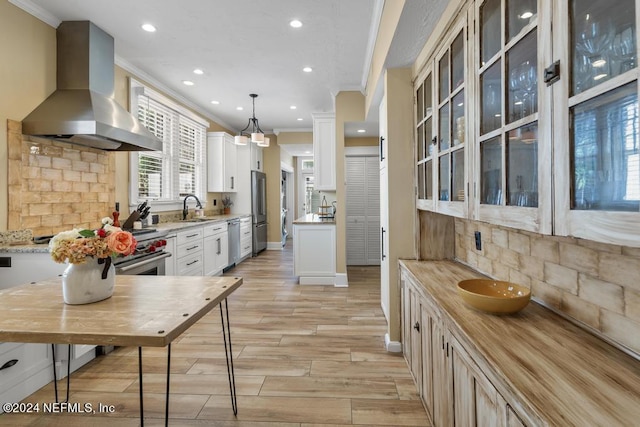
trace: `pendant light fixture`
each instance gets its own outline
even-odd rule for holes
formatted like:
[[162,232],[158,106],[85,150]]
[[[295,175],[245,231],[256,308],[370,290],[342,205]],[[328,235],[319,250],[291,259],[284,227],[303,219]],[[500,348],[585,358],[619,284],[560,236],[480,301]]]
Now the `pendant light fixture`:
[[[264,133],[260,128],[258,120],[255,116],[255,99],[259,96],[256,94],[251,94],[249,95],[252,99],[253,109],[252,116],[249,120],[247,126],[239,132],[239,133],[234,139],[235,145],[247,145],[250,136],[251,141],[261,147],[269,147],[269,138],[265,138]],[[246,132],[251,127],[250,134]]]

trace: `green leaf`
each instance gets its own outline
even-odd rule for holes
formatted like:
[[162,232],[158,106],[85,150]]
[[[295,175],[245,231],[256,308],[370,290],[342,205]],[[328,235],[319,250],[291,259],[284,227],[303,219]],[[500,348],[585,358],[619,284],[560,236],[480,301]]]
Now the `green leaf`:
[[83,229],[85,230],[82,230],[78,233],[83,237],[95,237],[95,233],[93,230]]

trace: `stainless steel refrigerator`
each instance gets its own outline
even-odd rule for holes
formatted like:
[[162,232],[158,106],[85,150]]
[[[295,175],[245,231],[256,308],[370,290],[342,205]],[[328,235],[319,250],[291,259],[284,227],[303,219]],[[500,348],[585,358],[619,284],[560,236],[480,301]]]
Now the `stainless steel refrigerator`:
[[267,219],[266,196],[266,174],[258,171],[251,171],[252,210],[253,232],[253,256],[255,256],[267,247]]

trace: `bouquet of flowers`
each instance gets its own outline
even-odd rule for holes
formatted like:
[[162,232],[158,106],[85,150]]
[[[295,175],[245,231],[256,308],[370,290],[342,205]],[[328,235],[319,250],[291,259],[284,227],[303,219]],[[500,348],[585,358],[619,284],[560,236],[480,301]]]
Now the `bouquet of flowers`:
[[111,257],[124,256],[132,254],[136,247],[137,243],[132,234],[118,227],[114,227],[112,219],[108,217],[102,218],[102,226],[99,230],[75,229],[61,232],[52,238],[49,244],[50,252],[52,259],[58,263],[63,263],[67,261],[72,264],[81,264],[86,262],[88,257],[97,258],[100,264],[100,259],[107,259],[110,265]]

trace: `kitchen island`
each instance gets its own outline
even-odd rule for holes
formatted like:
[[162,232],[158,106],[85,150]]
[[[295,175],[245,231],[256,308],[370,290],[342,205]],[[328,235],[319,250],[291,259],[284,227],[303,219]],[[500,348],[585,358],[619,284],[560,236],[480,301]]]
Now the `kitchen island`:
[[296,219],[293,223],[294,275],[299,276],[299,285],[336,285],[336,224],[334,218],[322,218],[315,214],[308,214]]
[[[220,305],[225,348],[231,368],[229,375],[233,408],[236,412],[235,389],[233,375],[230,334],[226,298],[242,284],[242,278],[232,277],[130,276],[117,276],[113,297],[95,303],[82,305],[68,305],[63,302],[61,282],[59,278],[17,286],[0,291],[0,342],[137,346],[139,350],[139,371],[140,395],[142,395],[142,346],[167,347],[167,392],[166,415],[168,420],[169,374],[171,342],[216,306]],[[142,399],[140,405],[141,421],[143,414]],[[226,319],[222,315],[226,310]]]

